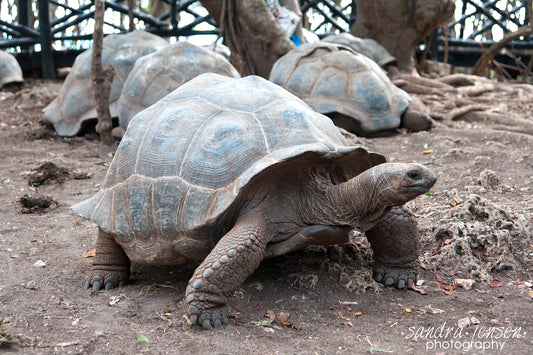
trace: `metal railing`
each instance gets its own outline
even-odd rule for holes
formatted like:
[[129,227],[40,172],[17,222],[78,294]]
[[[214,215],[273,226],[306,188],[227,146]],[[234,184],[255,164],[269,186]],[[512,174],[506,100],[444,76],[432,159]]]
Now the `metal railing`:
[[[0,48],[8,48],[15,53],[24,70],[42,69],[44,77],[52,68],[71,65],[78,54],[91,45],[94,10],[94,0],[0,0]],[[456,0],[455,20],[434,32],[433,39],[429,48],[428,57],[456,65],[469,66],[473,65],[483,50],[505,35],[521,27],[529,25],[530,17],[527,1],[507,0]],[[194,37],[200,35],[211,35],[215,41],[219,29],[198,0],[160,0],[166,9],[157,14],[150,14],[147,0],[136,0],[137,8],[133,11],[135,27],[165,37]],[[350,25],[357,19],[355,2],[351,0],[300,0],[301,9],[304,14],[304,25],[319,36],[335,32],[349,31]],[[125,0],[105,0],[106,10],[104,30],[106,34],[127,32],[128,8]],[[504,53],[495,58],[506,65],[525,66],[533,49],[533,37],[529,36],[509,43]]]

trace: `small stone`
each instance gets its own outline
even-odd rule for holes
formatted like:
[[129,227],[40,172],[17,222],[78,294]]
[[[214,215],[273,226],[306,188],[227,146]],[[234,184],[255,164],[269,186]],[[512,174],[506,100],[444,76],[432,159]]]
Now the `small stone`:
[[455,283],[459,286],[466,290],[470,290],[472,287],[475,281],[471,279],[455,279]]
[[46,266],[46,263],[44,261],[40,260],[36,261],[33,265],[35,267],[42,268]]
[[463,328],[468,327],[471,323],[471,321],[469,317],[465,317],[458,320],[457,323],[458,326]]
[[263,286],[260,282],[256,281],[255,281],[251,283],[250,286],[258,290],[263,290]]
[[481,172],[480,177],[480,181],[482,186],[487,189],[497,189],[500,184],[501,186],[501,182],[497,175],[496,175],[494,171],[487,169],[486,169]]

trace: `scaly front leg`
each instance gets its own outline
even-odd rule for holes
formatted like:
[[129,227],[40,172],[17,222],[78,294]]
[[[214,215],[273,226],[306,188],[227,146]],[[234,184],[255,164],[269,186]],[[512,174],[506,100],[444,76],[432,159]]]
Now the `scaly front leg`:
[[268,240],[267,226],[261,217],[253,216],[247,216],[240,219],[228,233],[223,236],[212,251],[195,271],[186,289],[186,301],[189,305],[187,312],[192,323],[201,326],[205,329],[216,328],[229,323],[229,319],[226,304],[228,299],[245,280],[259,265],[263,258]]
[[380,221],[376,226],[366,232],[367,237],[372,247],[374,254],[374,279],[382,283],[387,286],[393,286],[399,289],[410,287],[416,282],[417,278],[419,262],[418,258],[420,245],[417,224],[414,215],[407,206],[401,207],[394,207],[387,216]]

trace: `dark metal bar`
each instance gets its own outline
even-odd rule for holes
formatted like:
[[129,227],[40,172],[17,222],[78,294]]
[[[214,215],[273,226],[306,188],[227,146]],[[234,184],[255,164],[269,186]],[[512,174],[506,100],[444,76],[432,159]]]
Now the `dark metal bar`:
[[[149,15],[143,13],[136,10],[133,11],[135,17],[153,26],[158,26],[162,27],[167,26],[167,24]],[[128,13],[128,8],[123,6],[116,2],[112,1],[105,1],[106,8],[108,7],[116,11],[123,13],[127,15]]]
[[19,46],[32,45],[39,43],[40,43],[40,38],[21,37],[14,39],[10,39],[0,40],[0,48],[10,48]]
[[27,36],[34,37],[39,37],[40,33],[26,26],[20,25],[16,23],[10,23],[0,20],[0,24],[7,27],[17,31],[18,32]]
[[60,18],[55,19],[51,21],[51,25],[52,27],[64,22],[70,18],[74,16],[83,14],[86,10],[88,10],[92,7],[92,3],[85,5],[77,9],[72,8],[68,7],[67,8],[72,11],[71,13]]
[[171,12],[170,10],[171,18],[171,27],[173,28],[177,28],[178,26],[176,15],[177,13],[176,1],[172,1],[171,4]]
[[178,31],[185,31],[189,30],[193,28],[200,23],[204,22],[209,16],[205,16],[201,18],[198,18],[192,22],[181,28],[178,28]]
[[[60,26],[55,27],[52,31],[53,34],[59,33],[68,28],[78,24],[86,20],[94,17],[94,11],[89,11],[91,12],[87,12],[84,14],[79,16],[75,19]],[[104,24],[119,30],[122,32],[128,32],[125,28],[106,21],[105,20]]]
[[326,6],[330,9],[333,14],[343,19],[346,23],[350,23],[350,19],[344,14],[342,12],[340,8],[334,3],[328,0],[324,0],[323,3]]
[[39,14],[39,18],[41,37],[41,54],[42,76],[45,79],[55,79],[55,71],[53,53],[52,49],[50,25],[49,14],[49,5],[47,0],[38,0]]
[[[334,27],[340,31],[344,31],[344,28],[338,24],[338,22],[333,18],[327,14],[321,9],[317,6],[316,7],[312,7],[323,16],[327,22],[331,23]],[[323,22],[323,23],[316,27],[316,28],[320,28],[326,21]]]
[[29,5],[29,0],[19,0],[18,3],[18,22],[23,26],[24,26],[28,27],[29,23],[29,12],[31,7]]

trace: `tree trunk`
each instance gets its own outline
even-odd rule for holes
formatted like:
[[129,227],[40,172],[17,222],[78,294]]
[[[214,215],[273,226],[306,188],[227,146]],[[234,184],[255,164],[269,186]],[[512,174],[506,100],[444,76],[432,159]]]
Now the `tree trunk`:
[[454,13],[455,5],[453,0],[375,0],[371,1],[361,0],[355,0],[357,8],[357,19],[351,29],[351,33],[359,37],[375,39],[388,50],[390,54],[396,57],[398,61],[398,69],[402,72],[415,73],[415,50],[425,37],[441,24],[447,22]]
[[202,0],[201,2],[221,29],[226,43],[232,52],[231,61],[243,76],[253,74],[268,78],[271,69],[276,60],[285,54],[295,46],[285,34],[269,10],[264,0]]
[[95,26],[93,36],[93,42],[91,64],[93,87],[93,93],[96,103],[96,108],[98,120],[96,127],[96,131],[105,145],[110,146],[114,143],[112,132],[112,122],[109,107],[109,98],[114,71],[114,67],[108,65],[104,71],[102,65],[103,37],[103,20],[105,8],[103,0],[95,0],[95,15],[94,13]]
[[128,0],[128,8],[129,26],[128,31],[131,32],[135,30],[134,15],[133,16],[134,4],[134,0]]

